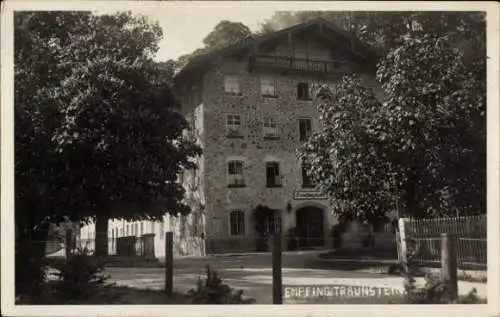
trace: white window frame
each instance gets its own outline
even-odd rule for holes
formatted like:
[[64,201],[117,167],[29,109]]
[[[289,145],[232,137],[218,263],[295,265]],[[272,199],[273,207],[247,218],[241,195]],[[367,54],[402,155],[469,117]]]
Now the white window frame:
[[[226,128],[228,132],[228,134],[234,134],[238,135],[241,134],[242,125],[243,123],[243,119],[242,115],[236,114],[226,114]],[[240,122],[237,125],[236,122]]]
[[226,94],[235,95],[239,95],[241,94],[240,89],[240,80],[239,76],[235,75],[225,75],[224,78],[224,90]]
[[276,81],[274,78],[270,77],[261,77],[260,80],[260,84],[261,96],[266,97],[276,97]]
[[263,120],[263,136],[266,137],[274,138],[279,137],[278,123],[276,119],[273,117],[264,117]]
[[[239,209],[233,209],[235,210],[231,210],[228,214],[229,219],[228,220],[229,225],[228,228],[228,232],[230,236],[244,236],[246,233],[246,224],[245,213],[243,210]],[[232,230],[233,225],[231,221],[233,213],[237,213],[242,215],[241,219],[236,219],[242,221],[242,223],[236,223],[236,227],[239,229],[237,233],[233,233]]]
[[[231,160],[226,162],[227,170],[227,182],[229,186],[232,185],[234,186],[239,185],[245,185],[244,172],[245,162],[241,160]],[[230,164],[235,164],[234,169],[236,173],[232,174],[231,174],[230,170],[231,172]],[[241,164],[240,174],[239,172],[238,174],[238,167],[236,164]]]

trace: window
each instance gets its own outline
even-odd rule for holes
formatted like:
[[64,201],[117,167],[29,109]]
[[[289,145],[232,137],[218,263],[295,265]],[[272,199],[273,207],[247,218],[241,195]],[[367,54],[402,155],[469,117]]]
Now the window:
[[139,223],[136,222],[135,225],[135,233],[133,234],[138,235],[139,235]]
[[299,119],[299,129],[300,141],[306,141],[310,138],[312,129],[312,126],[311,119],[305,118],[301,118],[303,119]]
[[245,184],[243,176],[243,170],[244,162],[240,161],[231,161],[229,162],[228,163],[228,187],[243,187]]
[[302,187],[305,188],[310,188],[314,187],[312,179],[308,174],[307,171],[308,170],[310,166],[307,164],[303,163],[301,167],[302,171]]
[[144,224],[142,221],[140,224],[140,230],[139,234],[142,235],[144,234]]
[[309,93],[309,84],[307,83],[302,82],[297,84],[297,99],[300,100],[309,100],[311,99]]
[[279,210],[275,210],[271,213],[270,213],[266,216],[265,223],[265,232],[269,234],[281,233],[281,217],[280,212]]
[[226,127],[228,132],[228,136],[235,137],[241,136],[241,129],[242,119],[240,115],[228,114],[226,120]]
[[278,131],[276,119],[267,117],[268,118],[264,118],[263,128],[263,132],[264,138],[277,138],[279,134]]
[[244,212],[240,210],[235,210],[230,212],[230,235],[234,236],[237,235],[244,235],[245,233],[245,225]]
[[240,95],[239,79],[237,76],[233,75],[227,75],[226,77],[225,75],[224,82],[225,91],[227,94],[236,95]]
[[267,187],[281,187],[282,185],[280,173],[279,168],[279,163],[275,162],[268,162],[270,163],[266,163],[266,181]]
[[276,97],[276,83],[274,79],[273,78],[269,78],[263,77],[265,78],[261,78],[261,95],[265,97]]

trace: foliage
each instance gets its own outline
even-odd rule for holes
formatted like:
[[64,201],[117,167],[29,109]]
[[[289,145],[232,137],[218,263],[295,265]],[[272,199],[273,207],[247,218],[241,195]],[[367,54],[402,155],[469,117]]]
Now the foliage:
[[346,230],[346,224],[342,223],[338,223],[338,224],[332,226],[330,231],[333,242],[333,248],[337,249],[341,248],[343,240],[342,239],[342,235]]
[[15,250],[15,292],[16,296],[20,296],[32,298],[39,296],[39,294],[43,293],[43,286],[46,281],[46,269],[44,261],[38,257],[34,257],[32,251],[37,246],[33,246],[33,242],[21,241],[23,242],[16,243]]
[[239,22],[234,22],[226,20],[221,20],[214,28],[203,40],[204,47],[197,49],[191,53],[182,55],[174,62],[175,64],[176,70],[179,70],[189,63],[189,61],[196,57],[230,45],[242,40],[246,39],[252,36],[251,30],[243,24]]
[[404,263],[402,272],[405,279],[405,295],[397,302],[401,304],[473,304],[486,303],[486,299],[479,298],[477,295],[477,291],[474,287],[466,296],[461,296],[459,295],[457,299],[453,300],[450,291],[450,286],[437,275],[429,274],[425,275],[425,285],[421,287],[417,286],[415,278],[418,274],[419,268],[415,261],[417,253],[414,243],[407,246],[407,257]]
[[57,293],[57,297],[64,302],[79,302],[91,298],[105,295],[106,282],[110,277],[103,275],[104,269],[103,263],[97,258],[91,255],[88,250],[82,249],[73,254],[65,261],[55,267],[59,272],[53,273],[59,280],[55,287]]
[[351,220],[364,220],[368,217],[375,218],[382,216],[386,209],[390,207],[392,195],[387,186],[387,163],[383,156],[383,142],[376,139],[375,130],[380,119],[376,110],[380,109],[380,104],[371,90],[364,88],[354,76],[347,76],[333,86],[334,93],[327,89],[321,89],[318,96],[322,102],[318,107],[322,124],[321,130],[314,134],[298,151],[299,158],[310,163],[308,172],[320,189],[338,202],[334,211],[342,217],[342,222],[347,222]]
[[218,23],[214,28],[203,40],[205,47],[210,48],[218,48],[233,44],[238,41],[246,38],[251,37],[252,34],[249,28],[243,24],[239,22],[232,22],[227,20],[223,20]]
[[296,231],[296,227],[292,227],[288,229],[287,234],[287,249],[290,251],[297,250],[299,245],[299,240]]
[[[476,40],[485,36],[485,14],[481,12],[462,12],[458,11],[452,12],[404,11],[393,12],[381,11],[307,11],[289,12],[278,11],[269,19],[262,24],[260,32],[266,34],[320,17],[337,25],[341,28],[354,35],[367,44],[384,52],[397,47],[409,36],[418,36],[424,33],[433,33],[437,35],[449,35],[456,39]],[[481,45],[476,48],[481,49]]]
[[257,234],[256,247],[257,251],[268,251],[268,241],[269,235],[275,233],[269,230],[269,229],[273,230],[275,228],[268,228],[267,224],[271,223],[274,216],[274,210],[266,206],[262,205],[258,205],[253,209],[252,214],[252,218],[254,226],[255,231]]
[[206,267],[207,272],[206,279],[204,283],[199,278],[196,289],[191,289],[188,293],[188,295],[192,296],[192,304],[249,304],[256,303],[254,299],[242,299],[243,290],[239,290],[234,292],[232,288],[223,283],[217,272],[210,269],[210,265]]
[[299,157],[311,163],[309,172],[315,180],[331,198],[341,202],[334,211],[345,218],[365,219],[372,222],[385,219],[384,215],[399,200],[402,210],[414,217],[426,217],[456,215],[458,210],[465,214],[484,213],[485,183],[486,134],[485,113],[486,108],[485,63],[478,63],[473,70],[465,63],[462,51],[452,46],[445,38],[426,35],[421,37],[406,39],[402,45],[388,54],[378,65],[377,76],[385,92],[385,102],[379,103],[372,92],[362,86],[360,81],[353,76],[346,76],[334,86],[333,92],[323,88],[319,93],[321,103],[318,108],[323,126],[299,151]]
[[95,16],[84,12],[18,12],[15,17],[15,48],[16,196],[16,223],[21,231],[31,231],[40,221],[61,222],[66,215],[71,221],[97,220],[97,230],[105,234],[98,239],[96,253],[106,249],[107,218],[119,218],[128,220],[159,219],[166,211],[173,214],[189,212],[189,208],[182,203],[183,189],[176,181],[180,170],[194,165],[190,158],[200,153],[198,147],[182,138],[182,131],[189,126],[178,110],[180,106],[171,89],[172,63],[156,63],[153,58],[163,33],[158,24],[150,24],[145,18],[127,13]]

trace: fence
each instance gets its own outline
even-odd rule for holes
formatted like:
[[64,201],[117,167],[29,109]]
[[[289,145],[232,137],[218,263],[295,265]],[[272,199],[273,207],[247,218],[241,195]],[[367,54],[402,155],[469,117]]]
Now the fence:
[[416,253],[414,259],[417,264],[427,266],[435,266],[440,264],[441,258],[441,233],[447,233],[453,235],[455,239],[457,262],[459,269],[486,269],[487,263],[487,237],[486,216],[472,216],[470,217],[462,217],[418,220],[412,219],[405,219],[402,231],[404,235],[403,238],[408,247],[413,247]]

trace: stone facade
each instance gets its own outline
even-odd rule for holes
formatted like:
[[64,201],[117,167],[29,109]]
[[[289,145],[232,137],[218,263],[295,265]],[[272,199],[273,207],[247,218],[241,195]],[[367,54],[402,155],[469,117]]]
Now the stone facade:
[[[206,222],[206,244],[207,252],[254,251],[256,233],[252,218],[252,210],[260,204],[278,211],[281,217],[281,232],[297,226],[297,210],[306,207],[315,207],[320,209],[323,214],[323,233],[326,246],[330,243],[328,238],[330,229],[337,221],[333,215],[328,199],[294,199],[298,190],[305,194],[312,190],[302,188],[302,173],[301,164],[295,155],[295,151],[302,143],[299,138],[299,119],[307,118],[311,119],[313,130],[318,128],[319,123],[315,100],[297,100],[298,83],[320,83],[333,84],[341,75],[325,77],[303,73],[283,74],[277,72],[248,70],[250,53],[243,57],[231,57],[220,59],[203,77],[202,84],[193,85],[191,95],[184,95],[183,103],[188,110],[188,118],[195,118],[194,127],[198,138],[203,146],[203,160],[200,165],[203,180],[200,188],[204,195]],[[297,56],[297,46],[307,56],[326,61],[332,60],[330,49],[320,43],[311,41],[302,43],[295,41],[295,51],[287,51],[287,44],[278,45],[275,51],[265,53],[272,55],[288,55]],[[230,161],[243,161],[243,172],[244,186],[236,187],[228,187],[228,165]],[[281,187],[270,188],[266,186],[266,162],[278,162],[283,183]],[[230,234],[230,212],[235,210],[244,211],[244,233],[236,236]],[[241,119],[241,133],[236,137],[229,135],[226,123],[227,115],[238,115]],[[278,134],[277,138],[265,138],[263,134],[263,123],[270,118],[276,119]],[[261,96],[261,80],[272,80],[275,84],[275,95],[271,98]],[[231,76],[239,82],[240,94],[230,94],[225,91],[225,76]],[[361,74],[366,85],[374,85],[372,74]],[[343,71],[348,73],[354,70],[344,68]]]
[[[285,234],[290,229],[300,227],[322,241],[316,245],[331,247],[330,228],[338,222],[332,211],[330,201],[311,188],[303,188],[303,178],[301,165],[294,152],[301,145],[299,120],[310,119],[312,132],[320,127],[315,99],[298,97],[307,82],[306,94],[312,94],[310,88],[315,84],[332,84],[339,80],[342,74],[355,72],[363,78],[363,83],[376,91],[381,98],[381,91],[375,83],[373,75],[360,60],[335,41],[327,43],[319,37],[290,33],[269,45],[250,45],[242,53],[213,56],[200,68],[190,72],[180,80],[176,78],[177,94],[181,100],[183,114],[190,124],[191,130],[185,134],[200,144],[203,150],[197,169],[184,171],[180,178],[186,190],[185,202],[192,206],[192,214],[184,219],[166,216],[163,222],[156,224],[146,222],[147,232],[125,232],[129,224],[118,221],[110,221],[110,230],[114,235],[155,233],[155,253],[158,258],[164,255],[164,231],[174,231],[175,251],[177,255],[201,255],[208,253],[247,251],[255,251],[257,234],[252,213],[257,206],[266,206],[280,216],[271,224]],[[284,69],[251,67],[253,58],[261,53],[272,59],[280,56],[284,62],[293,57],[298,69],[283,72]],[[278,181],[280,186],[268,186],[268,163],[277,164],[279,171]],[[300,67],[310,67],[311,60],[317,66],[326,68],[336,63],[337,72],[300,72]],[[238,118],[239,127],[237,136],[229,130],[230,118]],[[238,183],[234,187],[230,180],[230,166],[238,170]],[[275,125],[276,136],[264,137],[265,123],[267,128]],[[358,231],[357,226],[351,226],[352,230],[344,236],[354,241]],[[274,94],[264,96],[262,85],[265,81]],[[308,223],[314,213],[317,223]],[[226,89],[228,81],[232,88],[231,94]],[[242,163],[242,168],[233,166],[234,162]]]

